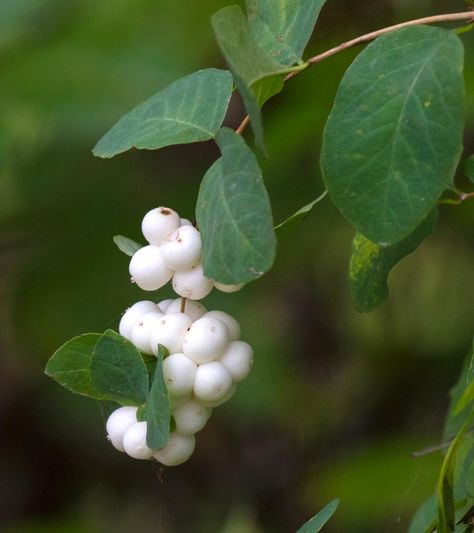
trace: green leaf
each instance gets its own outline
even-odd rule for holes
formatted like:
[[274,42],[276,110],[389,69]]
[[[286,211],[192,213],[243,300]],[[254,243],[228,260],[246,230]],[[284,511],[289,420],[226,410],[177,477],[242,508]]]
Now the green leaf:
[[106,397],[92,385],[90,371],[92,355],[95,347],[102,334],[93,333],[89,333],[75,337],[67,342],[54,353],[47,363],[45,370],[45,374],[52,378],[64,387],[77,394],[97,399],[103,399]]
[[144,246],[133,240],[121,235],[117,235],[112,238],[114,242],[119,249],[119,250],[130,257],[134,255],[136,251],[137,251]]
[[469,401],[462,408],[462,404],[466,402],[469,389],[472,389],[472,383],[474,383],[474,339],[473,339],[471,348],[465,360],[461,374],[456,384],[451,391],[451,399],[449,411],[446,421],[443,435],[446,440],[452,439],[469,415]]
[[169,440],[171,422],[170,421],[171,414],[169,397],[163,373],[163,360],[167,355],[166,349],[161,345],[159,345],[156,368],[147,404],[146,414],[147,430],[146,441],[149,448],[156,450],[160,449],[166,446]]
[[109,158],[132,148],[152,150],[172,145],[211,140],[221,125],[227,110],[232,91],[232,76],[227,70],[205,69],[194,73],[176,81],[122,117],[116,125],[100,139],[93,151],[95,156]]
[[296,533],[318,533],[330,519],[331,519],[338,507],[340,502],[338,498],[329,503],[314,517],[300,528]]
[[409,528],[408,533],[432,533],[435,528],[437,523],[438,511],[436,495],[432,495],[419,507],[412,520]]
[[437,495],[438,501],[438,516],[437,533],[450,533],[454,530],[456,521],[455,510],[454,485],[457,452],[461,444],[466,432],[474,419],[474,408],[452,442],[445,456],[438,481]]
[[464,165],[464,170],[465,174],[472,183],[474,183],[474,155],[472,155],[466,159]]
[[93,352],[90,366],[91,382],[94,388],[100,392],[103,398],[111,400],[124,405],[132,405],[139,406],[147,402],[149,384],[147,370],[141,355],[133,344],[112,330],[107,330],[98,341]]
[[206,276],[225,284],[234,284],[245,283],[258,278],[271,268],[276,254],[276,242],[269,199],[256,158],[243,139],[232,130],[225,128],[220,130],[216,136],[222,155],[207,172],[201,184],[196,209],[196,217],[203,241],[203,263]]
[[414,252],[425,239],[432,233],[438,218],[437,210],[433,210],[413,233],[397,244],[384,247],[369,240],[360,233],[356,233],[353,241],[351,257],[349,267],[349,277],[352,299],[357,310],[361,312],[369,312],[381,305],[387,297],[389,292],[387,280],[391,269],[406,256]]
[[453,32],[438,28],[420,26],[402,29],[380,37],[362,52],[347,71],[341,83],[334,106],[325,128],[321,162],[323,173],[331,198],[343,214],[361,233],[374,242],[382,244],[392,244],[400,241],[413,232],[435,205],[442,192],[452,180],[462,149],[463,123],[464,119],[463,48],[461,41]]
[[296,225],[304,220],[310,213],[316,204],[317,204],[325,198],[327,194],[327,191],[324,191],[320,196],[310,203],[306,205],[301,208],[287,219],[278,225],[274,229],[278,238],[285,234]]

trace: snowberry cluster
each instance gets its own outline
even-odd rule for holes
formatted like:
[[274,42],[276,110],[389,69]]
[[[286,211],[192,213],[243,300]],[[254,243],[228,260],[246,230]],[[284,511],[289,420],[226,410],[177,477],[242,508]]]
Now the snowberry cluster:
[[174,210],[164,207],[159,207],[148,212],[142,222],[142,232],[149,244],[138,250],[133,256],[130,262],[129,271],[133,282],[145,291],[153,291],[162,287],[172,279],[173,288],[178,295],[194,300],[200,300],[209,294],[214,286],[224,292],[233,292],[240,289],[242,285],[224,285],[205,277],[201,260],[202,245],[199,231],[193,226],[189,220],[180,218]]
[[195,434],[204,427],[211,414],[213,408],[222,404],[234,394],[237,384],[247,377],[252,367],[253,351],[250,345],[240,340],[240,326],[236,319],[222,311],[208,311],[200,302],[179,298],[175,300],[166,300],[157,304],[151,301],[141,301],[129,308],[122,317],[119,328],[120,334],[129,340],[143,353],[157,355],[159,345],[165,346],[169,354],[163,362],[163,371],[170,398],[172,415],[176,427],[167,446],[159,451],[150,450],[146,444],[146,422],[137,421],[137,409],[133,407],[122,407],[113,412],[107,423],[108,436],[115,448],[137,459],[148,459],[153,457],[166,466],[180,465],[192,455],[195,445]]

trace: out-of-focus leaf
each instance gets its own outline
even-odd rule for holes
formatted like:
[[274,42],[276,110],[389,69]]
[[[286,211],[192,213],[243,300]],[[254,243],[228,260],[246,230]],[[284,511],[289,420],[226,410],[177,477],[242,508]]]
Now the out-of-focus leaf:
[[395,31],[377,39],[362,52],[347,71],[340,86],[334,106],[325,128],[321,162],[324,176],[330,196],[345,217],[364,235],[373,242],[387,245],[397,243],[413,232],[436,204],[443,191],[452,180],[462,149],[464,118],[463,44],[453,32],[438,28],[419,26]]
[[147,404],[146,414],[147,430],[146,441],[149,448],[156,450],[163,448],[169,442],[170,428],[171,427],[170,418],[171,414],[169,397],[163,373],[163,360],[167,355],[167,350],[161,345],[159,345],[156,368]]
[[269,199],[256,158],[243,139],[232,130],[225,128],[220,130],[216,136],[222,155],[207,172],[201,184],[196,209],[196,216],[203,242],[203,263],[206,276],[225,284],[233,284],[246,283],[262,276],[273,264],[276,252],[276,242]]
[[134,256],[135,252],[142,248],[142,245],[131,239],[121,235],[117,235],[112,238],[114,242],[120,251],[129,256]]
[[466,159],[464,166],[464,170],[466,175],[473,184],[474,182],[474,155],[472,155]]
[[228,106],[232,91],[232,77],[229,71],[216,69],[206,69],[194,73],[176,81],[122,117],[116,125],[100,139],[93,151],[97,157],[109,158],[132,148],[145,149],[156,149],[171,145],[190,143],[212,139],[222,123]]
[[408,533],[432,533],[436,526],[438,509],[436,496],[432,495],[419,507],[412,520],[409,528]]
[[390,246],[382,246],[371,241],[360,233],[356,234],[353,241],[351,258],[349,266],[349,279],[352,297],[356,309],[361,312],[368,312],[380,306],[387,298],[389,291],[387,282],[389,274],[393,267],[409,254],[413,253],[428,236],[432,233],[438,218],[437,210],[433,210],[413,233],[398,243]]
[[[470,379],[472,380],[468,383],[467,382],[465,389],[460,398],[454,407],[454,415],[458,415],[462,411],[474,400],[474,380]],[[474,339],[472,352],[469,358],[470,362],[469,368],[467,373],[470,378],[474,372],[473,366],[474,356]]]
[[304,206],[292,215],[287,219],[275,227],[275,231],[278,238],[279,237],[285,234],[297,224],[305,219],[310,213],[316,204],[317,204],[325,198],[327,194],[327,191],[324,191],[320,196],[310,203]]
[[90,366],[91,382],[94,388],[99,391],[104,398],[114,401],[123,405],[131,405],[140,406],[147,401],[149,387],[148,374],[141,354],[133,344],[112,330],[107,330],[97,342],[94,349]]
[[330,519],[331,519],[338,507],[340,502],[338,498],[329,503],[315,516],[298,530],[297,533],[318,533]]

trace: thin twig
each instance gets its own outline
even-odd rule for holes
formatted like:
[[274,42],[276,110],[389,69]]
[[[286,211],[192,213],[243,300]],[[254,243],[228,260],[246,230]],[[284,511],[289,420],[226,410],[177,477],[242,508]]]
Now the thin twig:
[[185,312],[186,302],[186,298],[182,297],[181,300],[180,308],[180,312],[183,313]]
[[[437,15],[415,19],[377,30],[345,42],[324,52],[310,58],[306,63],[308,68],[324,60],[350,48],[370,42],[383,35],[399,29],[411,26],[427,24],[432,24],[444,22],[463,21],[474,22],[474,10],[463,12]],[[241,135],[251,120],[248,114],[236,130],[236,132]],[[285,79],[285,82],[293,78],[306,69],[299,69],[288,74]]]

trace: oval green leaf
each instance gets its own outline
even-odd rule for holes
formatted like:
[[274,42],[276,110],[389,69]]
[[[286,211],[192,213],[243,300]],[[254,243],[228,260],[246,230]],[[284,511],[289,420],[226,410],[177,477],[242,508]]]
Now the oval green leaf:
[[297,533],[318,533],[330,519],[331,519],[338,507],[340,502],[338,498],[329,503],[315,516],[298,530]]
[[137,251],[144,246],[135,241],[131,239],[121,235],[117,235],[113,237],[113,240],[119,250],[130,257],[134,255],[136,251]]
[[474,155],[471,155],[471,156],[467,158],[464,164],[464,170],[466,175],[471,182],[472,183],[474,183]]
[[95,346],[92,356],[90,368],[90,376],[93,387],[100,392],[103,398],[114,401],[123,405],[130,405],[140,406],[147,401],[149,386],[147,369],[140,353],[133,344],[112,330],[107,330],[100,338]]
[[194,73],[176,81],[122,117],[116,125],[100,139],[93,151],[94,155],[104,158],[109,158],[133,148],[152,150],[172,145],[211,140],[221,125],[227,110],[232,91],[232,76],[227,70],[205,69]]
[[222,155],[207,172],[201,184],[196,209],[196,217],[203,241],[203,263],[206,276],[225,284],[233,284],[246,283],[262,276],[273,264],[276,252],[276,238],[274,232],[270,202],[256,158],[243,139],[232,130],[225,128],[220,130],[216,136]]
[[324,176],[331,198],[346,218],[367,238],[376,243],[391,244],[401,241],[417,227],[434,206],[445,188],[452,180],[462,149],[464,88],[463,83],[463,46],[458,37],[452,32],[438,28],[421,26],[402,29],[379,38],[362,52],[347,71],[341,83],[334,106],[325,128],[321,164]]

